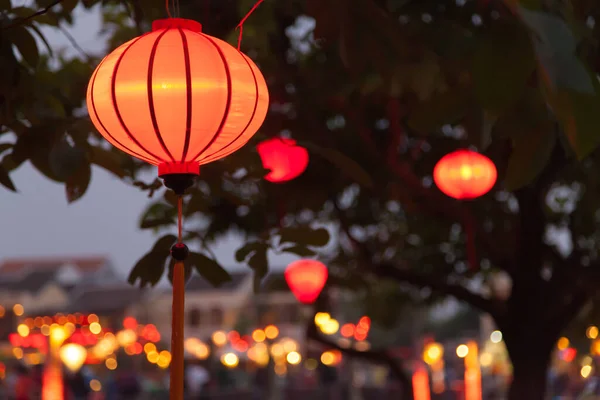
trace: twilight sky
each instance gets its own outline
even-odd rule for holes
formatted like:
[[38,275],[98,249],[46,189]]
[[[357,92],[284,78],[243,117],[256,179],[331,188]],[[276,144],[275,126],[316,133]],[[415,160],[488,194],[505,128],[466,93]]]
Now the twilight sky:
[[[63,186],[50,181],[41,175],[27,163],[11,174],[19,193],[14,194],[0,186],[0,211],[2,218],[0,229],[0,258],[30,256],[93,255],[108,255],[120,273],[126,275],[137,259],[150,249],[156,238],[151,232],[137,229],[138,219],[148,200],[146,194],[122,182],[100,169],[94,167],[90,187],[83,198],[71,205],[67,203]],[[67,29],[86,52],[101,54],[104,50],[104,40],[98,37],[101,20],[99,13],[86,13],[78,6],[75,17],[76,25]],[[233,254],[239,243],[234,239],[224,241],[214,249],[221,263],[228,268],[241,268],[235,262]],[[54,49],[64,48],[71,54],[77,54],[61,32],[48,28],[45,33]],[[270,263],[284,266],[295,258],[292,257],[273,256]]]

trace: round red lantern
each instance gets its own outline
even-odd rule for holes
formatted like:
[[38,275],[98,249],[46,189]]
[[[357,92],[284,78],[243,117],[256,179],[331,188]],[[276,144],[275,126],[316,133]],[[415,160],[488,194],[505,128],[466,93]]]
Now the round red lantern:
[[296,261],[289,264],[285,271],[285,279],[292,292],[301,303],[310,304],[316,300],[321,292],[327,280],[328,274],[327,267],[322,263],[315,260],[306,259]]
[[269,182],[279,183],[291,180],[302,174],[308,166],[309,157],[306,149],[297,145],[295,140],[283,138],[275,138],[264,141],[257,145],[257,150],[261,158],[264,168],[271,171],[264,177]]
[[150,32],[127,42],[105,57],[92,75],[87,92],[87,105],[92,122],[103,136],[114,146],[131,155],[159,167],[159,175],[178,174],[199,174],[199,165],[225,157],[243,146],[258,130],[265,118],[268,106],[268,91],[262,74],[251,59],[224,41],[202,33],[200,23],[191,20],[171,18],[154,21]]
[[447,195],[456,199],[473,199],[481,196],[487,193],[495,184],[497,177],[497,171],[493,162],[487,156],[465,149],[461,149],[448,154],[441,158],[434,168],[433,175],[434,180],[439,189]]

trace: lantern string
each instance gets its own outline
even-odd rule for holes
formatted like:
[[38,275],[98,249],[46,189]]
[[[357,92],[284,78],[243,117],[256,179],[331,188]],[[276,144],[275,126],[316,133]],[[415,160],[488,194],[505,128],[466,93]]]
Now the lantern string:
[[182,216],[183,200],[183,196],[178,196],[178,202],[177,200],[178,210],[178,243],[182,243]]
[[170,0],[165,0],[165,6],[167,14],[169,18],[172,18],[172,15],[171,14],[169,4],[170,6]]
[[237,48],[239,52],[240,51],[242,38],[243,34],[243,25],[245,22],[264,0],[258,0],[247,14],[242,19],[237,26],[236,29],[237,31],[239,28],[238,44]]

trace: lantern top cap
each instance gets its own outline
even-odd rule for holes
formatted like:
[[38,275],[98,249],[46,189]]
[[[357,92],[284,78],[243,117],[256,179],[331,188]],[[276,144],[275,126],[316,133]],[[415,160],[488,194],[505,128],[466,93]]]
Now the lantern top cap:
[[202,25],[198,22],[193,20],[180,18],[169,18],[165,19],[161,19],[153,21],[152,26],[152,31],[156,31],[162,29],[171,29],[180,28],[185,29],[196,32],[202,32]]

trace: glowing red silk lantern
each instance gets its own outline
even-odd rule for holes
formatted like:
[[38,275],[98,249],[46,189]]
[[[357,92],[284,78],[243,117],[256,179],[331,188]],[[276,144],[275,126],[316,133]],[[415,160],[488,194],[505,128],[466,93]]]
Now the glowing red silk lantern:
[[176,174],[199,174],[199,165],[225,157],[243,146],[258,130],[265,118],[268,106],[268,90],[262,74],[251,59],[224,41],[202,33],[199,22],[178,18],[155,20],[151,31],[124,44],[105,57],[92,75],[87,92],[87,106],[92,122],[105,139],[124,152],[159,167],[159,175]]
[[321,292],[326,282],[328,275],[327,267],[319,261],[306,259],[308,260],[299,260],[289,264],[285,271],[285,279],[292,292],[301,303],[310,304],[314,302]]
[[473,199],[483,195],[489,191],[495,184],[497,177],[497,171],[493,162],[486,156],[473,151],[464,149],[455,151],[446,155],[440,159],[434,168],[433,174],[434,180],[439,189],[447,195],[456,199]]
[[303,173],[307,167],[309,159],[308,153],[306,149],[297,145],[295,140],[282,138],[275,138],[264,141],[257,145],[257,150],[261,158],[264,168],[271,171],[264,177],[268,181],[278,183],[288,181],[297,177]]

